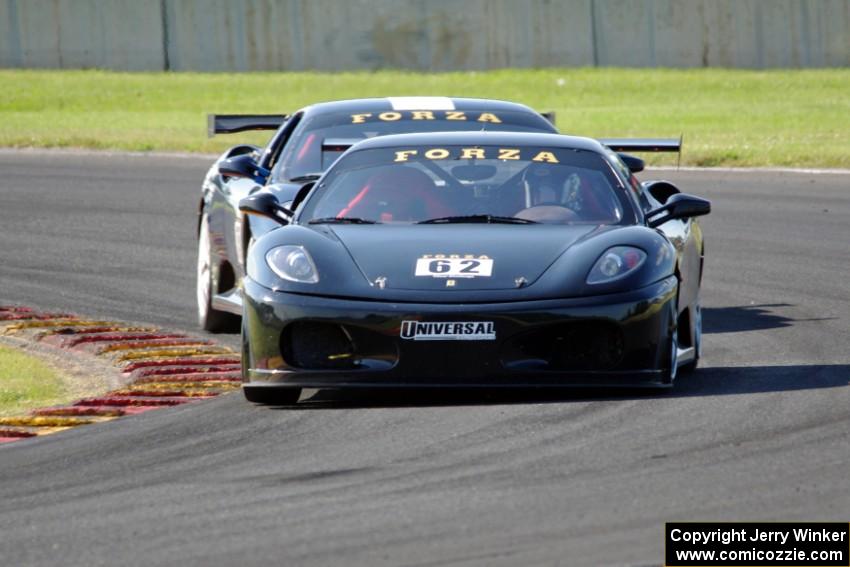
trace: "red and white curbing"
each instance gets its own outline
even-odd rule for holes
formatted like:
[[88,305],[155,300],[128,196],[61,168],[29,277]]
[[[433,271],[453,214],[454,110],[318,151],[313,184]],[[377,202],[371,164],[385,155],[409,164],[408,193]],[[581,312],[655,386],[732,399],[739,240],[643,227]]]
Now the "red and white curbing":
[[62,349],[110,361],[126,377],[126,384],[121,388],[99,396],[84,398],[65,406],[34,409],[24,416],[0,417],[0,444],[55,432],[82,425],[106,421],[133,414],[208,399],[238,388],[241,380],[240,360],[238,354],[228,347],[217,345],[212,341],[154,327],[128,325],[122,322],[88,320],[73,314],[38,311],[29,307],[0,305],[0,335],[14,335]]

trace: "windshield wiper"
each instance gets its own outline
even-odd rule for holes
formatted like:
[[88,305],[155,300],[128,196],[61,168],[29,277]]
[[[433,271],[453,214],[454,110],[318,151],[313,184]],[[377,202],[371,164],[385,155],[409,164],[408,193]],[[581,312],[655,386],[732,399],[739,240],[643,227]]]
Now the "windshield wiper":
[[322,174],[320,173],[309,173],[311,174],[306,174],[289,179],[290,182],[298,183],[318,180]]
[[311,219],[307,224],[378,224],[377,221],[353,217],[324,217],[326,218]]
[[537,222],[532,220],[514,217],[500,216],[485,214],[479,214],[478,215],[450,216],[421,221],[417,224],[439,224],[462,223],[479,223],[502,224],[537,224]]

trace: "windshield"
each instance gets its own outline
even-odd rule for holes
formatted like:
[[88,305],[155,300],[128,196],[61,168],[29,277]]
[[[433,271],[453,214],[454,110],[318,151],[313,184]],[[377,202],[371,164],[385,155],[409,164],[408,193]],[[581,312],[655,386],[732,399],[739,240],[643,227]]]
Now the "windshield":
[[621,184],[604,157],[594,151],[539,147],[453,146],[417,146],[370,149],[350,153],[336,164],[305,203],[299,215],[299,222],[416,223],[447,223],[476,222],[522,224],[538,223],[555,224],[614,224],[622,222],[628,202]]
[[496,112],[441,110],[408,110],[402,111],[321,114],[305,119],[286,146],[272,174],[274,180],[279,181],[289,180],[325,171],[348,147],[328,147],[326,140],[355,140],[390,134],[447,131],[477,131],[556,132],[553,126],[542,117],[533,112],[501,111]]

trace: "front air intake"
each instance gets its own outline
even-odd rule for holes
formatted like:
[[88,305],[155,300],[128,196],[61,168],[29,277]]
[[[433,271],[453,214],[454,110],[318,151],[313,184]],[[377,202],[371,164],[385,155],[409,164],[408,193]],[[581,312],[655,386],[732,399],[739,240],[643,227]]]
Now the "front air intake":
[[507,367],[517,369],[563,371],[609,370],[620,364],[624,355],[624,345],[622,331],[617,324],[605,321],[577,321],[548,326],[511,338],[502,348],[502,363]]
[[355,348],[353,342],[342,326],[336,324],[313,322],[296,322],[286,327],[281,338],[281,352],[284,359],[290,366],[303,369],[327,370],[332,369],[349,369],[355,367]]
[[297,321],[286,326],[281,334],[280,345],[281,354],[286,364],[291,367],[306,370],[384,370],[392,367],[398,362],[398,354],[392,338],[374,330],[361,327],[314,321]]

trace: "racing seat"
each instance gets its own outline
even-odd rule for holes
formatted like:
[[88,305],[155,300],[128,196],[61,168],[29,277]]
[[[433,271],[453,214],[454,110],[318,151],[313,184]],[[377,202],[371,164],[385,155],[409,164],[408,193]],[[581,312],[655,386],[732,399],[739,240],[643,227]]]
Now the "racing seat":
[[[577,170],[572,172],[564,167],[562,171],[550,171],[544,180],[533,182],[527,181],[524,173],[522,182],[511,191],[506,201],[513,203],[514,216],[540,222],[558,222],[563,223],[580,221],[587,222],[609,222],[618,218],[612,204],[599,197],[590,176]],[[567,182],[570,175],[578,177],[571,196],[567,196]],[[526,207],[525,196],[527,187],[531,191],[533,200],[530,207]]]
[[382,222],[401,221],[418,221],[454,215],[453,211],[444,201],[438,193],[438,189],[430,177],[425,173],[409,166],[394,165],[382,169],[371,176],[360,191],[355,196],[336,216],[341,217],[356,217],[377,220]]

